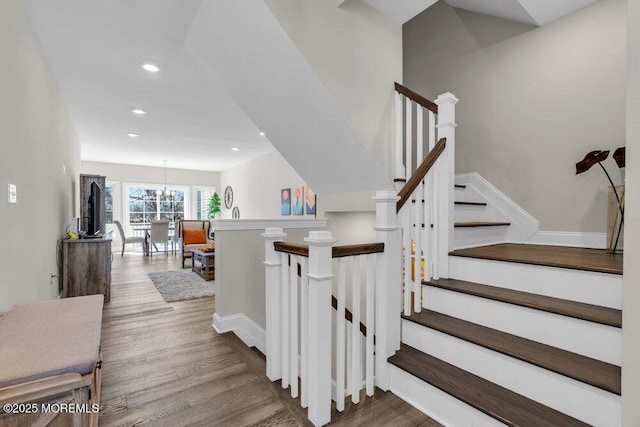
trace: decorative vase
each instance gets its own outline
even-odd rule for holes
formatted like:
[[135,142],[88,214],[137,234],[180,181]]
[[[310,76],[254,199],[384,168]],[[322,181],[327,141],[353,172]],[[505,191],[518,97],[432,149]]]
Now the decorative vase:
[[[622,217],[613,187],[609,187],[608,192],[607,225],[607,253],[623,253],[623,244],[624,224],[622,224]],[[624,185],[615,187],[620,199],[620,205],[624,212],[625,189]]]

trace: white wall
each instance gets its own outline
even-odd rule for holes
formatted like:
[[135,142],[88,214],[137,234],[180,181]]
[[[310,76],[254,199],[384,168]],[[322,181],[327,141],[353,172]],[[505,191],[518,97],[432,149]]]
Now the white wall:
[[[112,181],[142,183],[164,184],[164,167],[151,167],[97,162],[81,161],[81,172],[84,173],[98,174],[106,176],[108,180]],[[179,169],[175,169],[167,167],[167,185],[195,185],[219,187],[220,173],[212,171],[203,171]]]
[[[282,216],[280,209],[280,190],[286,188],[292,188],[305,185],[304,181],[276,150],[270,153],[221,172],[220,179],[220,194],[222,198],[227,185],[232,187],[234,196],[233,205],[238,207],[240,212],[240,219],[258,219],[287,218],[296,219],[309,218],[309,215],[299,216]],[[223,213],[221,218],[231,218],[231,209],[226,209],[223,201],[222,206]]]
[[622,366],[622,426],[629,427],[640,425],[640,359],[640,293],[640,265],[637,261],[640,257],[640,224],[638,213],[640,209],[640,67],[640,2],[628,1],[628,26],[627,109],[627,132],[625,229],[625,241],[623,287],[623,318],[622,341],[623,345]]
[[[65,228],[75,211],[74,194],[77,190],[80,161],[80,145],[55,79],[47,63],[34,32],[29,22],[22,2],[18,0],[5,0],[0,3],[0,54],[3,59],[0,69],[0,138],[4,154],[0,157],[0,186],[3,200],[0,204],[0,215],[4,228],[0,242],[0,269],[2,273],[0,284],[0,314],[13,304],[55,298],[59,292],[57,279],[50,279],[51,274],[59,274],[56,262],[57,242],[64,234]],[[17,184],[17,204],[7,204],[7,183]]]
[[247,226],[242,230],[227,230],[225,225],[220,222],[215,223],[216,234],[216,313],[223,318],[242,313],[262,328],[265,329],[265,289],[264,240],[261,235],[267,227],[282,227],[287,236],[284,240],[288,242],[304,244],[304,240],[311,230],[319,230],[324,228],[324,220],[313,220],[313,225],[306,224],[306,228],[300,228],[294,223],[303,224],[299,221],[291,221],[287,224],[267,220],[259,227]]
[[[539,28],[452,8],[441,1],[404,25],[404,84],[431,99],[443,92],[451,91],[460,99],[457,107],[456,173],[478,172],[540,221],[540,230],[604,232],[606,227],[606,190],[608,183],[601,171],[595,169],[576,177],[574,165],[593,149],[614,149],[625,144],[626,0],[601,0],[578,12]],[[620,175],[614,161],[606,163],[619,181]]]
[[326,2],[314,0],[267,0],[267,4],[316,75],[334,100],[342,113],[361,140],[384,170],[389,178],[393,178],[393,152],[392,148],[393,134],[393,82],[402,80],[402,26],[361,1],[355,0],[343,3],[338,9]]

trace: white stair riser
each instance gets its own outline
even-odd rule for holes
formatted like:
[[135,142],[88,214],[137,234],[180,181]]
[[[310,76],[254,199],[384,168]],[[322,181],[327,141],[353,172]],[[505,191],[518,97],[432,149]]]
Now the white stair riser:
[[390,369],[391,386],[390,390],[400,398],[445,426],[456,427],[466,426],[481,427],[504,427],[504,424],[490,417],[450,395],[395,366],[391,364]]
[[508,222],[507,217],[496,209],[496,208],[489,205],[488,206],[474,205],[464,205],[456,204],[454,207],[454,218],[455,222]]
[[490,227],[456,227],[454,231],[454,245],[455,249],[461,249],[471,247],[502,243],[509,242],[508,236],[510,226],[492,226]]
[[403,320],[403,342],[422,351],[524,396],[564,413],[596,426],[620,426],[620,396],[608,392],[536,366],[419,325],[411,321]]
[[428,309],[494,329],[500,330],[508,333],[620,366],[621,362],[621,329],[560,315],[537,310],[428,286],[423,286],[423,306]]
[[450,277],[457,279],[543,295],[619,309],[622,305],[622,275],[608,274],[577,270],[522,264],[461,257],[449,256]]

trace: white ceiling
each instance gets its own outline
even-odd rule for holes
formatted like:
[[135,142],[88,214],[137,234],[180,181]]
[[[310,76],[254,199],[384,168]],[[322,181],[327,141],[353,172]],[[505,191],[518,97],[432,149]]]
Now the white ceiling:
[[[443,0],[454,7],[524,23],[541,26],[559,18],[570,14],[598,0]],[[403,24],[437,2],[439,0],[361,0],[398,23]],[[343,4],[347,0],[323,0],[337,7]]]
[[[82,144],[82,159],[87,160],[163,167],[167,159],[167,167],[200,170],[223,170],[273,150],[267,138],[259,135],[259,130],[184,46],[188,31],[202,0],[108,0],[26,0],[31,20],[61,89]],[[139,67],[143,61],[153,61],[161,67],[160,73],[152,74]],[[131,107],[141,107],[149,112],[139,117],[131,112]],[[139,133],[139,138],[127,137],[128,132]],[[239,147],[240,151],[232,151],[231,147]]]
[[[169,168],[221,171],[274,150],[267,138],[259,135],[259,130],[230,96],[209,70],[205,69],[185,46],[187,35],[203,0],[25,0],[32,23],[59,84],[82,144],[82,160],[163,167],[165,159]],[[588,5],[597,0],[445,0],[453,6],[527,23],[543,24]],[[402,24],[433,4],[436,0],[362,0]],[[140,66],[143,61],[153,61],[162,68],[156,75],[144,71]],[[130,111],[134,107],[144,108],[149,113],[138,117]],[[325,0],[338,7],[345,0]],[[127,136],[128,132],[139,133],[138,139]]]

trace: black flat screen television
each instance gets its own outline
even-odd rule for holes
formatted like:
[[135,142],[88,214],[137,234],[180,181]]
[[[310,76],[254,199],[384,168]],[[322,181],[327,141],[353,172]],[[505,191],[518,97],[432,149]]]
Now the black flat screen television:
[[88,208],[87,229],[86,231],[88,236],[99,235],[105,232],[104,230],[100,230],[101,221],[100,216],[102,209],[102,204],[104,201],[102,195],[102,189],[96,182],[92,182],[90,188],[90,195],[88,199]]

